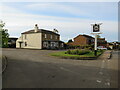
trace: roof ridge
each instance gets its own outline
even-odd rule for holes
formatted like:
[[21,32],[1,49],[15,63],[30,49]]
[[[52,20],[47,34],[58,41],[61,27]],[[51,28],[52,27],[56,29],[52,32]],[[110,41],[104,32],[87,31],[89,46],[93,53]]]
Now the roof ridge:
[[38,32],[34,32],[34,29],[30,30],[27,31],[22,33],[22,34],[26,34],[35,33],[40,33],[44,32],[53,33],[57,35],[59,35],[59,34],[49,30],[42,29],[38,29]]

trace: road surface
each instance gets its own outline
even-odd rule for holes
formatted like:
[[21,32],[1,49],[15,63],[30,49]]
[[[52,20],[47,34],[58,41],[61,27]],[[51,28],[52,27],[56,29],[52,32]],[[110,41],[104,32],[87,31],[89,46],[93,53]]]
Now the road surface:
[[18,49],[3,49],[3,55],[6,55],[8,59],[8,66],[6,70],[3,74],[3,78],[2,76],[3,82],[3,88],[114,88],[118,87],[117,77],[118,73],[118,65],[117,67],[118,61],[118,51],[113,51],[113,56],[111,59],[107,59],[106,55],[107,53],[103,55],[97,60],[78,60],[66,59],[62,59],[47,55],[50,53],[57,52],[56,50],[38,50]]

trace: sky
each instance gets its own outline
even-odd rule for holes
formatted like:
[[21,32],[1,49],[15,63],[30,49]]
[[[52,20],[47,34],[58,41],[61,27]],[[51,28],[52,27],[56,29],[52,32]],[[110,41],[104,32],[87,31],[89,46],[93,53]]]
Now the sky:
[[39,29],[45,29],[50,30],[52,31],[55,27],[59,32],[61,37],[61,41],[67,42],[68,40],[73,38],[80,34],[84,34],[91,35],[92,37],[91,31],[92,29],[91,24],[94,23],[103,23],[101,26],[101,30],[102,34],[100,36],[104,38],[106,38],[106,40],[110,42],[113,41],[118,41],[118,3],[116,2],[4,2],[0,3],[0,19],[4,21],[6,24],[5,28],[7,28],[10,35],[10,37],[20,37],[21,33],[29,30],[34,29],[34,25],[38,23]]

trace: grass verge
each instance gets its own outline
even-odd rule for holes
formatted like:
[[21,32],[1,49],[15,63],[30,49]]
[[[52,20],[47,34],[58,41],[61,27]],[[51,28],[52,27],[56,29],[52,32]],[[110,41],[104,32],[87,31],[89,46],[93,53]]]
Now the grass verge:
[[102,50],[103,51],[99,50],[98,49],[97,56],[95,56],[93,51],[90,51],[90,52],[83,55],[77,55],[65,54],[66,51],[62,51],[54,53],[49,54],[52,56],[60,57],[60,58],[73,59],[94,59],[101,55],[104,51]]

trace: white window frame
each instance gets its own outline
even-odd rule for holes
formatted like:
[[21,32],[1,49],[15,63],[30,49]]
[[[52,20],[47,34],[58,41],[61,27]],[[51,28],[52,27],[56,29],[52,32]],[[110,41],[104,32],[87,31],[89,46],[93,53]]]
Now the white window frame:
[[48,47],[48,42],[44,42],[43,45],[44,47]]
[[51,34],[51,39],[53,39],[53,36]]
[[47,38],[47,34],[45,34],[45,38]]

